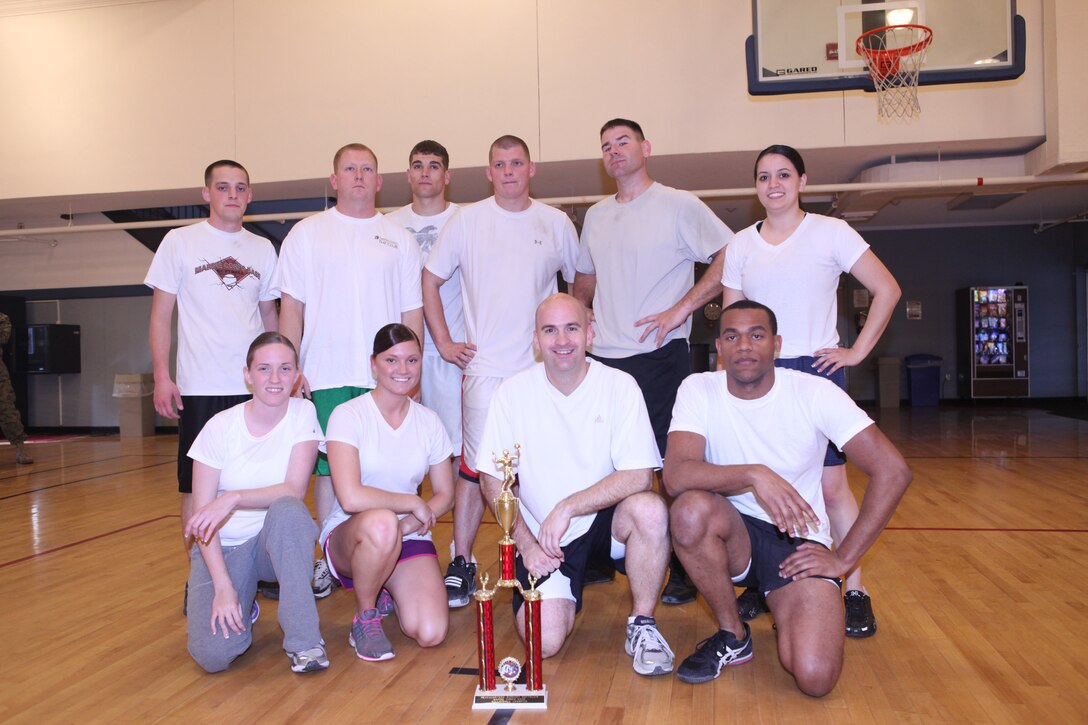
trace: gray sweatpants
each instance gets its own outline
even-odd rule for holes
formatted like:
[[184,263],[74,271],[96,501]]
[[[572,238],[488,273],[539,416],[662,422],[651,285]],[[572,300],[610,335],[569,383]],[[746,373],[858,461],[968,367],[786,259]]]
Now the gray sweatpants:
[[211,577],[198,546],[192,547],[188,585],[188,650],[196,662],[208,672],[224,671],[233,660],[248,649],[252,641],[252,626],[249,619],[258,581],[277,581],[281,585],[277,619],[284,634],[283,648],[289,652],[299,652],[315,647],[322,641],[311,582],[313,573],[314,551],[318,530],[304,502],[286,495],[270,504],[263,528],[258,535],[235,547],[223,547],[224,559],[242,609],[246,630],[240,634],[232,632],[226,640],[220,630],[216,635],[211,633],[211,613],[215,592]]

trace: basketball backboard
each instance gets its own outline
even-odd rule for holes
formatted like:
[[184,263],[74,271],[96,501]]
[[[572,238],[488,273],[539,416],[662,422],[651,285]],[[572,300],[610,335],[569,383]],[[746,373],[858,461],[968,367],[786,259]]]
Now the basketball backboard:
[[895,0],[884,2],[849,0],[753,0],[753,35],[745,42],[750,94],[762,95],[873,88],[864,60],[856,51],[855,44],[861,33],[884,26],[912,23],[929,26],[933,31],[933,40],[919,78],[919,85],[1005,80],[1018,77],[1024,72],[1024,20],[1015,13],[1015,0]]

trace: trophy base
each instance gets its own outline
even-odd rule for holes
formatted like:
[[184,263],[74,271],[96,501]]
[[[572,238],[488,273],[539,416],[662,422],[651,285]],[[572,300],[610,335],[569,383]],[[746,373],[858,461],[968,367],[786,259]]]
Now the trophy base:
[[483,690],[477,685],[473,701],[472,709],[476,710],[521,709],[547,710],[547,692],[546,685],[539,690],[528,690],[525,685],[517,684],[512,690],[508,690],[501,686],[494,690]]

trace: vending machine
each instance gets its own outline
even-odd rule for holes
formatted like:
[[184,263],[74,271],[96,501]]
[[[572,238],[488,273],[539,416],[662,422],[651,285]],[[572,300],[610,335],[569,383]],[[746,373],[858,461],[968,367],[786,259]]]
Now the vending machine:
[[984,286],[960,291],[961,356],[960,369],[964,373],[962,394],[971,398],[1027,397],[1030,391],[1029,352],[1028,288],[1023,286]]

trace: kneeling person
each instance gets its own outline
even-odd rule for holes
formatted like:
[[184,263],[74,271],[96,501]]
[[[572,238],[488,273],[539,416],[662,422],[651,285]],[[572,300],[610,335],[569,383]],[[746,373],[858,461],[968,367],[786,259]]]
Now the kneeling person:
[[[327,451],[336,497],[332,511],[323,524],[320,540],[332,575],[354,594],[356,610],[348,640],[359,658],[372,662],[393,658],[395,652],[382,627],[382,617],[395,613],[402,632],[423,647],[437,646],[444,640],[448,627],[448,609],[445,588],[431,533],[436,519],[451,510],[453,500],[452,445],[439,416],[410,398],[419,383],[423,353],[416,333],[400,322],[384,326],[375,335],[371,365],[376,387],[372,391],[336,406],[328,420]],[[427,501],[418,495],[424,477],[428,475],[434,495]]]
[[[666,506],[651,489],[652,470],[660,463],[645,404],[635,381],[627,374],[586,358],[586,348],[594,339],[585,307],[571,296],[556,293],[538,306],[532,344],[544,361],[502,382],[491,404],[476,463],[486,499],[493,506],[502,484],[494,474],[493,453],[521,446],[519,473],[520,514],[511,533],[518,548],[517,572],[523,587],[529,587],[529,573],[540,578],[542,650],[543,657],[556,655],[573,628],[575,616],[582,604],[582,586],[587,562],[610,556],[620,572],[628,574],[634,604],[627,625],[626,652],[634,657],[634,671],[647,676],[671,672],[674,655],[657,628],[653,615],[669,558]],[[515,590],[514,607],[519,634],[525,639],[522,598]]]
[[[885,527],[911,480],[911,472],[899,452],[846,393],[828,380],[773,366],[781,342],[774,313],[762,304],[746,300],[729,305],[722,315],[716,349],[725,371],[691,375],[680,387],[673,415],[664,472],[667,489],[676,497],[670,512],[673,547],[716,618],[719,631],[701,643],[677,670],[679,679],[696,684],[717,678],[723,666],[747,663],[753,652],[749,628],[739,617],[733,585],[758,588],[764,595],[776,622],[779,658],[804,693],[822,697],[833,689],[841,672],[844,644],[843,605],[838,578],[853,568]],[[824,452],[830,438],[869,479],[859,519],[834,552],[820,484]]]
[[313,404],[291,396],[299,376],[297,353],[289,340],[276,332],[265,332],[252,341],[243,374],[254,398],[214,415],[198,434],[188,454],[193,461],[193,513],[183,531],[200,545],[191,549],[188,585],[188,650],[207,672],[219,672],[249,648],[258,610],[255,597],[258,579],[280,583],[279,621],[292,671],[302,673],[329,667],[310,584],[317,529],[303,501],[322,436]]

